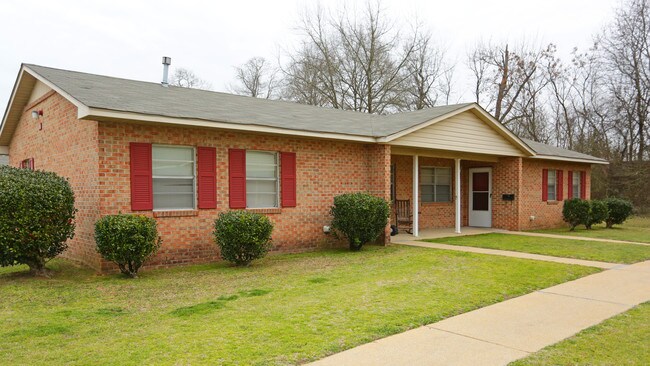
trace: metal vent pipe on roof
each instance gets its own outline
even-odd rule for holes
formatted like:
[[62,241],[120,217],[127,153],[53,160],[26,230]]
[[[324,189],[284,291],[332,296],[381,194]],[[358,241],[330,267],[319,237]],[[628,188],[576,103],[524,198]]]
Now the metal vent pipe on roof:
[[168,84],[168,79],[169,65],[171,65],[171,58],[169,57],[163,56],[162,60],[163,68],[163,75],[162,86],[166,87],[170,84]]

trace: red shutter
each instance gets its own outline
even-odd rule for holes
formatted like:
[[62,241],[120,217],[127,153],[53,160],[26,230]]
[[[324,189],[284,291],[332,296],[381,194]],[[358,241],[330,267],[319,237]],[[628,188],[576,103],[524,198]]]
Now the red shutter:
[[548,201],[548,170],[543,168],[542,173],[542,200],[544,201]]
[[557,191],[557,195],[556,200],[558,201],[562,201],[563,199],[563,170],[557,170],[556,173],[557,182],[556,183]]
[[239,209],[246,208],[246,151],[242,149],[229,149],[229,202],[230,208]]
[[289,152],[280,152],[281,159],[280,163],[281,173],[281,201],[282,207],[296,207],[296,154]]
[[152,170],[152,145],[148,143],[130,143],[130,172],[131,194],[131,207],[132,211],[153,210],[153,193]]
[[217,204],[216,187],[216,148],[208,147],[197,147],[198,159],[197,160],[198,196],[198,207],[201,209],[215,209]]
[[573,171],[568,171],[567,180],[567,197],[568,199],[572,199],[573,197]]
[[586,199],[586,173],[585,171],[581,171],[580,174],[581,178],[580,179],[580,195],[581,199]]

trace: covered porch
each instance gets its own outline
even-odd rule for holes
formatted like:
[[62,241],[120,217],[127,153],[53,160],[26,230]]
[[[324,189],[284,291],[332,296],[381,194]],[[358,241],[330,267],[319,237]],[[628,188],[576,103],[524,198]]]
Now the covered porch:
[[[473,234],[493,231],[497,229],[507,230],[515,228],[518,220],[518,200],[521,178],[521,158],[420,148],[412,148],[393,146],[391,152],[391,201],[393,202],[392,223],[398,225],[399,233],[392,241],[416,238],[439,237],[460,234]],[[408,224],[402,219],[409,216]]]

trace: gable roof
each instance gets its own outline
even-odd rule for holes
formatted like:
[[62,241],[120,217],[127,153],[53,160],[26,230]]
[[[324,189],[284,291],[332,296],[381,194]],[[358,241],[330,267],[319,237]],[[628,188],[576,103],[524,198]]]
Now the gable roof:
[[118,78],[28,64],[22,64],[11,98],[0,127],[0,145],[8,145],[16,125],[28,101],[30,92],[37,80],[47,85],[77,106],[79,119],[106,120],[131,120],[284,134],[370,142],[387,142],[446,118],[468,110],[475,112],[487,123],[505,137],[527,156],[536,155],[535,151],[475,103],[468,103],[435,107],[417,111],[385,115],[378,115],[298,104],[293,102],[261,99],[224,93],[170,86],[164,87],[157,83]]

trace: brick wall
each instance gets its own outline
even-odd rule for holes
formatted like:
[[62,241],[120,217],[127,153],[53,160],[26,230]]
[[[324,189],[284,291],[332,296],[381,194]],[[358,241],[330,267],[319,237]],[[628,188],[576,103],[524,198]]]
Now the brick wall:
[[[565,225],[562,219],[562,213],[563,203],[558,201],[546,202],[542,200],[542,169],[557,170],[563,170],[563,185],[564,199],[567,199],[568,189],[568,171],[586,171],[586,189],[587,199],[590,199],[591,185],[591,166],[587,164],[552,161],[554,160],[523,159],[522,182],[521,213],[519,219],[519,228],[523,230],[558,227]],[[530,217],[535,216],[534,221]]]
[[[95,268],[99,268],[99,257],[95,251],[94,236],[94,224],[99,216],[98,175],[97,122],[77,120],[77,108],[58,94],[50,92],[26,107],[11,142],[9,147],[10,165],[18,167],[23,159],[34,158],[35,169],[52,171],[68,179],[75,193],[75,205],[77,209],[75,237],[68,242],[69,248],[62,256],[76,260]],[[31,114],[32,109],[43,110],[43,116],[37,120],[32,119]]]
[[[120,122],[99,122],[99,186],[101,215],[131,212],[129,177],[129,142],[138,142],[192,146],[208,146],[217,148],[217,209],[185,212],[181,218],[172,213],[157,218],[163,245],[158,255],[150,262],[149,266],[164,266],[182,263],[195,263],[217,260],[217,253],[211,234],[214,220],[219,212],[228,210],[228,148],[296,152],[297,162],[297,207],[266,210],[261,211],[269,216],[275,225],[273,236],[274,251],[290,252],[329,247],[343,244],[323,232],[323,226],[330,224],[329,209],[335,196],[343,193],[367,191],[389,199],[390,178],[389,174],[390,146],[374,145],[213,130],[209,129],[146,125]],[[139,212],[149,215],[153,212]]]

